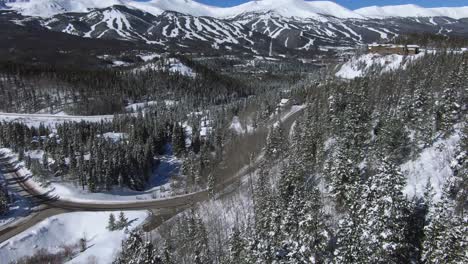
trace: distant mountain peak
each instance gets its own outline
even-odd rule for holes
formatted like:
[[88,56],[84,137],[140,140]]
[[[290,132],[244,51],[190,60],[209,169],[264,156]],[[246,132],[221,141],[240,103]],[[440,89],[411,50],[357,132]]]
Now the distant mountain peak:
[[311,18],[323,18],[323,16],[332,16],[343,19],[359,19],[376,18],[399,17],[431,17],[444,16],[457,19],[468,17],[468,7],[440,8],[425,8],[414,4],[390,6],[371,6],[358,9],[353,11],[334,2],[330,1],[281,0],[254,0],[232,7],[220,7],[207,5],[194,0],[153,0],[145,2],[141,2],[133,0],[5,0],[0,0],[0,8],[10,7],[24,15],[31,16],[50,17],[56,14],[68,12],[87,12],[92,9],[109,7],[115,5],[124,5],[131,8],[141,10],[154,15],[159,15],[166,11],[173,11],[194,16],[206,16],[220,18],[234,17],[242,14],[255,12],[260,13],[272,12],[284,17],[293,17],[306,19]]
[[361,8],[354,11],[363,16],[375,18],[402,17],[449,17],[455,19],[465,18],[468,17],[468,6],[464,7],[450,7],[430,8],[426,8],[413,4],[408,4],[404,5],[377,6],[372,6]]

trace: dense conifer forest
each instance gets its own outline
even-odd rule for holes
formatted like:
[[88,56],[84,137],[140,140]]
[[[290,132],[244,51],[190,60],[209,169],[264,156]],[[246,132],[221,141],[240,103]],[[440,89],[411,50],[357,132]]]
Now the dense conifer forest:
[[[151,236],[135,232],[122,247],[122,252],[114,263],[463,263],[467,261],[467,178],[466,163],[468,138],[466,107],[468,87],[468,56],[457,53],[438,53],[424,56],[406,69],[349,81],[329,80],[316,87],[308,86],[292,91],[295,96],[306,98],[307,109],[288,137],[280,123],[271,131],[267,141],[264,158],[256,170],[252,185],[247,184],[239,196],[247,195],[231,208],[203,217],[207,209],[200,206],[175,218]],[[401,167],[404,163],[417,159],[424,150],[456,134],[461,135],[455,156],[446,158],[452,160],[452,174],[437,195],[429,181],[423,195],[411,197],[404,193],[407,177]],[[215,201],[208,208],[218,208]]]
[[177,0],[0,0],[0,264],[417,264],[468,264],[468,7],[437,7],[437,1],[409,1],[404,5],[384,5],[385,0],[368,7],[362,0],[340,5],[340,1],[286,0],[238,0],[238,6],[227,6],[226,1]]
[[[184,180],[173,190],[173,196],[207,190],[211,202],[192,206],[148,234],[139,229],[129,234],[114,262],[120,264],[169,263],[463,263],[468,261],[466,236],[467,230],[467,128],[468,56],[462,52],[440,51],[425,54],[403,68],[383,73],[377,69],[367,76],[344,81],[331,75],[333,67],[321,68],[291,61],[273,62],[251,60],[246,67],[245,58],[197,58],[179,55],[167,55],[145,62],[132,55],[124,59],[130,64],[118,67],[80,68],[60,65],[27,63],[17,60],[0,62],[0,110],[4,112],[87,115],[108,115],[113,117],[99,121],[63,122],[52,125],[45,123],[35,126],[19,121],[1,121],[0,126],[0,145],[13,151],[37,179],[45,183],[58,179],[92,193],[108,192],[116,188],[127,188],[134,191],[147,191],[151,176],[163,155],[172,154],[182,161],[177,177]],[[402,169],[406,163],[417,161],[426,149],[441,148],[441,158],[451,160],[450,176],[441,190],[434,190],[438,183],[428,181],[423,195],[409,195],[406,188],[409,175]],[[248,182],[235,182],[236,190],[225,191],[226,176],[241,170],[248,163]],[[292,127],[283,125],[284,100],[301,109]],[[7,187],[0,186],[0,214],[8,214],[11,199]],[[174,59],[193,70],[193,75],[170,71],[165,68]],[[442,158],[444,145],[449,139],[457,140],[456,155]],[[239,133],[233,130],[231,120],[242,120],[252,132]],[[430,37],[412,36],[427,42],[433,41]]]

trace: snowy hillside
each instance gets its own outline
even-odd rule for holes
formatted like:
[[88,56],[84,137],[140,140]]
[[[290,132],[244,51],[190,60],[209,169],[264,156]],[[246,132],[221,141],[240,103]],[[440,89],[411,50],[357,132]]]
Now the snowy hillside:
[[426,185],[429,181],[436,195],[435,199],[439,200],[442,195],[444,186],[449,178],[453,173],[451,167],[451,163],[456,152],[460,141],[460,133],[458,132],[448,138],[439,140],[432,146],[424,150],[417,159],[408,161],[400,167],[408,176],[408,181],[404,191],[406,195],[411,198],[415,196],[418,197],[423,197]]
[[49,17],[57,14],[71,12],[87,12],[94,8],[104,8],[115,5],[123,5],[126,3],[122,0],[28,0],[24,1],[16,0],[11,0],[6,4],[11,8],[20,12],[24,15],[33,16]]
[[322,14],[335,16],[341,18],[363,18],[360,15],[355,13],[350,10],[330,1],[318,1],[308,2],[301,0],[263,0],[259,1],[253,1],[230,8],[225,8],[220,12],[218,16],[233,16],[250,12],[265,12],[272,11],[285,17],[313,18],[318,17]]
[[[102,264],[111,263],[114,255],[120,250],[121,242],[128,236],[124,230],[109,231],[107,228],[110,212],[83,212],[81,213],[72,213],[51,217],[20,234],[5,242],[0,245],[0,259],[2,263],[8,263],[8,261],[16,261],[22,257],[27,256],[32,256],[39,249],[44,249],[51,253],[58,253],[64,250],[65,245],[77,253],[69,263],[79,264],[98,263]],[[134,228],[141,224],[147,217],[147,212],[143,211],[135,212],[124,212],[125,216],[131,224],[130,229]],[[81,253],[79,244],[81,239],[86,239],[86,250]],[[113,214],[118,216],[119,212]]]
[[181,13],[188,14],[196,16],[208,16],[215,17],[222,12],[223,12],[223,8],[216,7],[202,4],[195,1],[189,0],[153,0],[146,2],[138,2],[134,1],[128,2],[128,5],[139,9],[154,15],[159,15],[166,11],[175,11]]
[[371,54],[367,54],[352,58],[351,60],[340,66],[339,70],[334,74],[338,77],[346,79],[352,79],[357,77],[361,77],[365,76],[374,72],[378,72],[380,73],[387,72],[401,68],[405,68],[408,63],[417,59],[425,54],[421,53],[415,56],[406,56],[394,54],[390,55]]
[[408,5],[382,6],[374,6],[366,7],[359,9],[355,10],[355,12],[363,16],[374,18],[403,17],[434,17],[443,16],[452,18],[457,19],[464,18],[468,17],[468,7],[432,8],[426,8],[419,6],[410,4]]
[[263,0],[251,1],[237,6],[224,8],[207,5],[191,0],[153,0],[145,2],[126,0],[27,0],[23,1],[17,0],[9,0],[7,6],[19,11],[24,15],[48,17],[61,13],[72,12],[87,12],[94,8],[106,8],[115,5],[124,5],[128,7],[135,8],[156,15],[160,15],[165,11],[174,11],[195,16],[205,16],[221,18],[232,17],[245,13],[256,12],[272,12],[285,17],[310,18],[318,18],[323,15],[346,19],[352,18],[356,19],[396,17],[427,17],[444,16],[457,19],[468,17],[468,7],[432,8],[425,8],[415,5],[383,6],[372,6],[359,9],[353,11],[331,1],[280,0]]

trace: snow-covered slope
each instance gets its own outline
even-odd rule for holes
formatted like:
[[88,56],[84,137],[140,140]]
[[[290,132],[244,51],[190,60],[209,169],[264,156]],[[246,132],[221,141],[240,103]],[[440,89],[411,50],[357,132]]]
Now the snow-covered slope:
[[328,1],[315,1],[309,2],[302,0],[261,0],[259,1],[253,1],[230,8],[225,8],[223,13],[220,15],[227,16],[233,16],[249,12],[265,12],[272,11],[277,14],[287,17],[312,18],[321,16],[320,14],[335,16],[341,18],[364,18],[358,14],[335,3]]
[[18,11],[24,15],[31,16],[49,17],[57,14],[69,12],[87,12],[94,8],[104,8],[115,5],[125,5],[126,1],[122,0],[11,0],[7,1],[7,5],[13,9]]
[[447,139],[439,139],[433,146],[422,151],[422,152],[417,159],[409,161],[401,166],[403,172],[407,177],[407,185],[404,190],[404,193],[409,197],[423,197],[426,184],[430,182],[436,194],[435,199],[439,200],[442,194],[444,185],[446,184],[447,180],[453,173],[450,166],[460,141],[460,134],[458,130],[457,132]]
[[149,2],[130,2],[129,5],[153,14],[158,15],[166,10],[171,11],[175,11],[196,16],[226,17],[230,17],[249,12],[267,12],[272,11],[286,17],[296,17],[307,18],[318,17],[319,14],[330,15],[342,18],[364,18],[350,10],[330,1],[315,1],[309,2],[302,0],[262,0],[252,1],[233,7],[223,8],[206,5],[190,0],[153,0]]
[[359,77],[363,77],[370,74],[375,73],[380,73],[389,72],[400,68],[404,68],[411,62],[419,58],[425,54],[421,53],[414,56],[406,56],[395,54],[387,55],[371,54],[367,54],[360,56],[355,57],[350,60],[341,66],[335,75],[338,77],[346,79],[353,79]]
[[255,12],[271,12],[285,17],[308,18],[316,18],[325,15],[345,19],[353,18],[357,19],[397,17],[429,17],[444,16],[457,19],[468,17],[468,7],[432,8],[425,8],[415,5],[379,6],[372,6],[359,9],[353,11],[331,1],[282,0],[261,0],[251,1],[237,6],[224,8],[203,4],[193,0],[154,0],[143,2],[132,0],[10,0],[6,1],[8,6],[20,12],[24,15],[48,17],[61,13],[72,12],[86,12],[94,8],[104,8],[116,5],[123,5],[141,10],[157,16],[161,14],[165,11],[174,11],[195,16],[207,16],[219,18],[233,17],[241,14]]
[[159,15],[166,11],[175,11],[180,13],[189,14],[195,16],[207,16],[216,17],[225,9],[221,8],[207,5],[194,1],[190,0],[153,0],[146,2],[138,2],[134,1],[128,2],[128,5],[139,9],[154,15]]
[[464,6],[466,7],[450,8],[447,7],[435,8],[430,9],[441,14],[444,16],[456,19],[467,18],[468,18],[468,6]]
[[[0,262],[3,263],[15,262],[22,257],[32,255],[40,249],[45,249],[52,253],[58,252],[62,250],[62,246],[67,246],[79,254],[69,263],[80,264],[96,263],[103,264],[111,263],[117,252],[120,251],[121,243],[127,236],[125,230],[109,231],[107,227],[110,213],[106,212],[81,212],[79,213],[72,213],[51,217],[18,235],[8,240],[0,245]],[[133,229],[142,223],[149,214],[145,211],[137,211],[135,212],[124,212],[125,216],[132,223],[129,229]],[[82,252],[76,247],[82,237],[86,239],[87,249]],[[117,217],[119,213],[114,213]]]
[[380,6],[374,6],[366,7],[355,10],[355,12],[363,16],[374,18],[402,17],[434,17],[443,16],[452,18],[457,19],[468,17],[468,7],[460,7],[430,8],[426,8],[416,5],[410,4],[408,5]]

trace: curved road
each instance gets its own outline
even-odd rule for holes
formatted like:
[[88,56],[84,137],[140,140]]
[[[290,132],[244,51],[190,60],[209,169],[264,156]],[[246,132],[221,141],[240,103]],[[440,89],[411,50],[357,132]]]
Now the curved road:
[[[0,155],[0,166],[6,179],[9,184],[14,186],[16,192],[20,193],[22,196],[29,197],[36,206],[30,216],[6,226],[0,229],[0,244],[49,217],[65,213],[81,211],[107,211],[140,210],[152,210],[157,212],[157,215],[151,218],[145,229],[150,230],[189,206],[210,199],[206,190],[185,195],[177,196],[165,199],[156,200],[110,203],[100,203],[96,201],[90,202],[82,202],[61,200],[57,197],[51,197],[46,193],[42,193],[38,191],[28,178],[19,174],[14,168],[14,164],[8,163],[7,157]],[[228,176],[226,174],[220,177],[221,181],[217,183],[216,187],[217,191],[222,191],[228,186],[238,181],[251,170],[244,167]],[[282,119],[283,124],[287,131],[291,128],[293,123],[301,113],[303,108],[298,108],[295,110],[285,115]],[[251,166],[255,167],[260,159],[256,159]],[[236,155],[249,155],[249,153],[241,154],[239,150]]]

